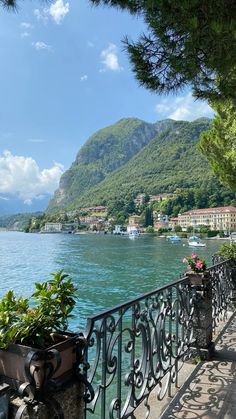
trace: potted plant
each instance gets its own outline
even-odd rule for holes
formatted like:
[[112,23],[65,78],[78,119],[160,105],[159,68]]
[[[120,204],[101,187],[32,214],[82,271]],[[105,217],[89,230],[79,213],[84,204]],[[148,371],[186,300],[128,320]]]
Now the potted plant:
[[58,386],[72,377],[76,366],[78,335],[66,331],[69,318],[74,307],[76,290],[69,276],[60,271],[52,275],[52,278],[42,283],[35,283],[35,291],[30,298],[16,297],[13,291],[9,291],[0,301],[0,374],[5,382],[9,384],[13,389],[18,389],[25,385],[30,384],[38,400],[53,384]]
[[218,251],[214,256],[213,258],[214,262],[218,262],[228,260],[230,261],[230,265],[231,273],[233,281],[235,284],[236,286],[236,243],[231,243],[229,244],[222,244]]
[[187,256],[183,258],[183,263],[187,263],[187,270],[186,274],[189,278],[191,285],[201,285],[203,284],[203,280],[207,278],[208,276],[206,270],[206,264],[205,260],[202,259],[193,252],[192,252],[191,256]]

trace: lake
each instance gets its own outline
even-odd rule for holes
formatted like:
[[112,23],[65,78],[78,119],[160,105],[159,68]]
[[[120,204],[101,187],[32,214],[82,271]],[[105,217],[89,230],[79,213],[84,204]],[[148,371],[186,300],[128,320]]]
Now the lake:
[[[191,254],[192,250],[188,246],[187,241],[183,239],[180,244],[172,244],[165,239],[147,235],[134,240],[125,237],[97,234],[74,235],[52,234],[28,234],[16,232],[0,232],[0,270],[1,274],[0,291],[1,297],[10,288],[15,290],[17,294],[23,293],[26,297],[32,292],[35,281],[45,281],[51,272],[55,272],[62,269],[73,277],[74,282],[78,289],[77,304],[75,312],[76,317],[71,321],[70,329],[80,329],[84,327],[85,320],[88,316],[168,283],[176,279],[185,271],[186,267],[182,262],[183,257]],[[222,240],[206,240],[207,246],[196,250],[197,254],[206,259],[208,266],[211,266],[211,255],[222,245]]]

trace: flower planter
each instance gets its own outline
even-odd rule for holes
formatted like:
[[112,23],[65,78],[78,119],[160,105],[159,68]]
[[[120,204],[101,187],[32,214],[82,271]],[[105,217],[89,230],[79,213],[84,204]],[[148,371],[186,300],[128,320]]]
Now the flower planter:
[[33,387],[36,397],[40,396],[40,394],[53,385],[59,387],[74,376],[77,358],[78,335],[67,332],[62,335],[63,340],[55,344],[44,350],[39,350],[35,348],[18,344],[11,344],[7,350],[0,350],[0,374],[3,381],[10,385],[11,389],[18,390],[21,385],[25,383],[29,383]]
[[209,274],[206,270],[206,272],[199,273],[193,272],[187,272],[186,275],[189,279],[190,284],[193,286],[198,286],[205,285],[206,282],[209,278]]

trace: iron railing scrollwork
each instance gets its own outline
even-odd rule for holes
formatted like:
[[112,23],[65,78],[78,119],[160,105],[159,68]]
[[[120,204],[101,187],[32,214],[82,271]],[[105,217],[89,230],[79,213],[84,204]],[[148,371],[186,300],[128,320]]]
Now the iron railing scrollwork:
[[190,286],[187,277],[164,287],[158,289],[126,303],[88,319],[86,335],[88,347],[84,355],[84,375],[88,385],[85,397],[86,403],[86,417],[105,418],[135,418],[134,413],[137,407],[144,401],[146,407],[146,418],[149,414],[148,398],[153,388],[157,387],[157,397],[161,400],[170,389],[171,384],[177,384],[179,371],[183,362],[189,354],[189,349],[193,341],[193,329],[192,324],[194,289]]
[[222,321],[226,319],[228,309],[231,301],[233,288],[231,270],[231,265],[230,261],[223,261],[218,258],[213,261],[218,262],[209,269],[211,283],[212,293],[212,307],[213,329],[214,332],[218,324]]
[[[179,280],[94,316],[88,318],[86,330],[84,337],[86,344],[83,353],[83,359],[79,369],[80,380],[85,384],[85,418],[108,419],[136,419],[135,412],[141,403],[145,411],[145,419],[150,416],[149,396],[154,388],[157,399],[162,399],[170,390],[172,385],[178,385],[178,374],[184,362],[191,354],[191,348],[194,343],[194,335],[193,324],[195,299],[198,288],[191,285],[188,278],[184,277]],[[227,261],[222,261],[208,269],[210,282],[212,290],[212,305],[213,329],[224,318],[231,300],[232,284],[230,265]]]

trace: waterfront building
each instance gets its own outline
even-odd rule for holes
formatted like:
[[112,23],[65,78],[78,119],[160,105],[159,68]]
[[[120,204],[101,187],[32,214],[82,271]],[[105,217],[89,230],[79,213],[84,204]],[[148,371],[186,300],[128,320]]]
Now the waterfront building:
[[178,225],[178,217],[170,217],[169,222],[169,228],[170,226],[173,230],[174,228],[174,227]]
[[164,214],[161,212],[157,213],[155,213],[155,219],[154,228],[157,229],[161,228],[162,227],[169,227],[169,220],[168,215]]
[[193,209],[178,215],[178,223],[182,228],[186,228],[191,225],[193,228],[204,225],[210,227],[210,230],[222,230],[227,232],[236,230],[236,207],[232,206],[228,206],[226,207],[207,208],[201,209]]
[[128,224],[131,225],[138,225],[138,227],[141,222],[142,224],[143,218],[144,217],[137,215],[131,215],[133,216],[129,216]]
[[113,231],[113,234],[117,235],[121,235],[121,230],[122,226],[120,225],[115,225],[115,227]]
[[48,233],[60,233],[62,230],[62,223],[57,223],[49,222],[47,223],[46,223],[44,227],[43,232]]

